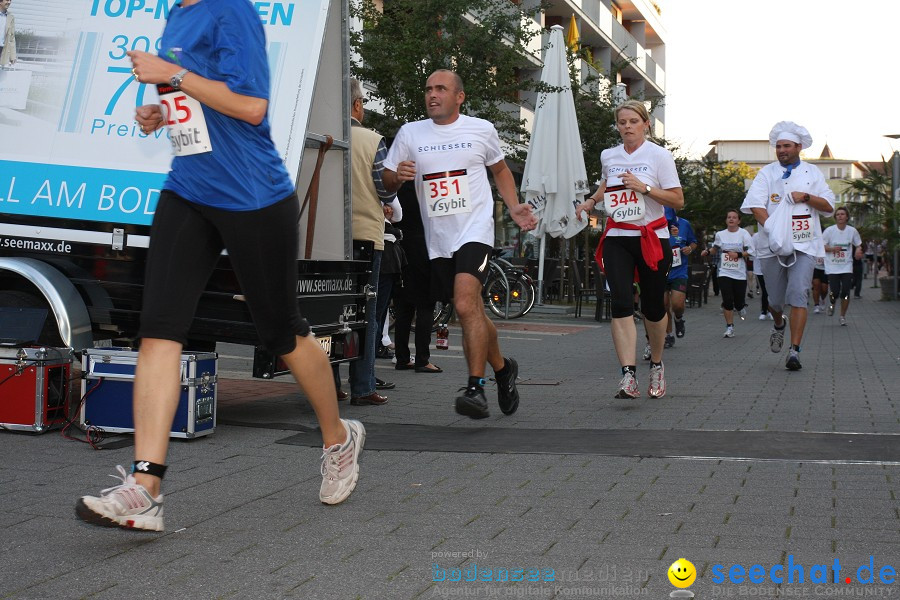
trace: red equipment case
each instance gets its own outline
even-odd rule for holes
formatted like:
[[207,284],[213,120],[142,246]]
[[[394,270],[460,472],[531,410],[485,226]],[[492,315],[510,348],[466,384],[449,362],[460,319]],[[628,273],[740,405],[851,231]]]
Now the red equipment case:
[[69,385],[74,352],[68,348],[36,347],[0,347],[0,429],[6,429],[42,433],[54,425],[63,423],[68,415],[69,397]]

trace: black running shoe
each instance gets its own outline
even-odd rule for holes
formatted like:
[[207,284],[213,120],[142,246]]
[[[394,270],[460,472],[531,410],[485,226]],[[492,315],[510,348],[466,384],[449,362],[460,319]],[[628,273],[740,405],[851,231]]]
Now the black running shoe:
[[675,329],[675,334],[677,338],[683,338],[685,335],[685,323],[683,319],[675,319],[674,323]]
[[490,416],[486,399],[483,388],[476,386],[470,386],[465,388],[460,388],[460,391],[464,390],[464,393],[456,398],[455,405],[455,409],[457,413],[475,419],[486,418]]
[[511,358],[504,358],[505,364],[505,368],[509,371],[504,378],[498,375],[495,377],[498,389],[498,400],[499,406],[502,412],[507,415],[511,415],[516,412],[519,404],[519,395],[516,385],[516,381],[518,373],[518,366],[516,361]]

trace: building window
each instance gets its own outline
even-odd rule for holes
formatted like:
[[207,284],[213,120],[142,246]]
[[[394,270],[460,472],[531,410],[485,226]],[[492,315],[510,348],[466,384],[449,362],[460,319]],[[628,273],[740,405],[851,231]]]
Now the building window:
[[611,3],[610,10],[614,19],[622,25],[623,19],[622,11],[619,8],[615,3]]
[[843,176],[843,167],[830,167],[830,179],[841,179]]

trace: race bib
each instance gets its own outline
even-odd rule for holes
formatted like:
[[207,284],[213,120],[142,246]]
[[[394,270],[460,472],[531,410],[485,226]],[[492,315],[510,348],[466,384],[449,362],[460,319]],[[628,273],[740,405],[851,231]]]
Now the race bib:
[[212,148],[202,106],[198,101],[179,90],[175,90],[172,86],[164,84],[157,84],[163,114],[175,156],[185,156],[210,152]]
[[811,215],[793,215],[791,220],[792,228],[792,240],[794,244],[813,241],[814,233],[812,225],[812,219]]
[[464,168],[458,170],[432,173],[423,175],[428,217],[439,217],[456,214],[472,212],[472,201],[470,196],[467,172]]
[[673,254],[672,263],[671,267],[677,267],[681,266],[682,262],[682,255],[680,247],[672,248],[672,256]]
[[838,250],[831,253],[831,261],[832,265],[837,266],[843,266],[849,264],[850,256],[849,249],[847,245],[841,245]]
[[723,250],[721,253],[722,260],[720,268],[722,270],[736,272],[743,272],[743,260],[740,255],[734,259],[730,258],[729,253],[731,252],[735,252],[735,250]]
[[645,215],[645,199],[642,193],[627,188],[623,185],[607,187],[604,193],[604,207],[606,214],[616,222],[629,222],[643,219]]

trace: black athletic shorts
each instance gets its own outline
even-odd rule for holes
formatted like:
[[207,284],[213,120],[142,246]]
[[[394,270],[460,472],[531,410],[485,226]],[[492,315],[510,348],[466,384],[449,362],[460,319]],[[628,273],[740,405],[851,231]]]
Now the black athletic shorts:
[[824,283],[828,283],[828,278],[823,269],[814,268],[813,273],[812,280],[818,280]]
[[453,292],[455,277],[457,273],[468,273],[477,278],[483,286],[490,271],[489,262],[493,248],[488,245],[476,242],[469,242],[460,247],[451,258],[437,258],[431,260],[431,272],[432,294],[436,300],[445,302],[453,298]]
[[187,344],[189,330],[201,295],[224,249],[228,250],[228,256],[262,343],[271,352],[277,355],[289,354],[296,346],[295,335],[306,336],[310,331],[309,325],[301,316],[297,305],[298,201],[295,194],[270,206],[250,211],[229,211],[193,203],[168,190],[162,190],[153,220],[145,276],[143,305],[139,333],[139,337],[165,339]]

